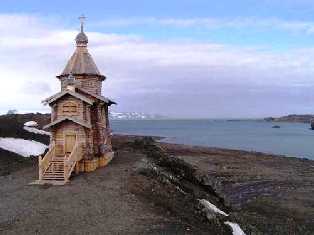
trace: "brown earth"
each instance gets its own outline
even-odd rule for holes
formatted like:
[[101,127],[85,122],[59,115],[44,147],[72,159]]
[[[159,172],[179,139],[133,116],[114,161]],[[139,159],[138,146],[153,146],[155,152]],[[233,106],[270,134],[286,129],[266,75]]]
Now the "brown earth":
[[[227,220],[238,223],[247,234],[314,234],[314,161],[248,152],[160,143],[156,144],[149,138],[130,136],[115,136],[113,141],[116,154],[114,160],[105,168],[99,169],[92,173],[76,175],[68,185],[59,187],[27,185],[37,178],[37,158],[23,158],[5,151],[0,151],[0,174],[2,163],[5,163],[0,179],[0,234],[7,234],[174,234],[232,234],[230,228],[223,223]],[[206,199],[228,214],[228,217],[217,216],[209,220],[197,199]]]
[[[173,212],[171,207],[163,207],[158,201],[150,200],[146,195],[154,194],[154,189],[164,187],[157,181],[136,173],[139,164],[146,156],[142,154],[128,151],[128,144],[124,147],[120,145],[113,161],[107,167],[88,174],[81,174],[74,177],[67,186],[35,185],[28,185],[37,178],[37,164],[36,159],[29,159],[24,161],[24,167],[8,167],[9,173],[0,177],[0,234],[7,234],[217,234],[208,232],[208,225],[202,222],[191,223],[190,218],[185,218]],[[169,195],[167,191],[161,193]],[[190,216],[193,217],[193,211]]]
[[199,234],[198,228],[183,221],[179,217],[171,215],[166,209],[157,206],[152,202],[148,202],[137,196],[128,190],[129,185],[139,183],[130,176],[135,168],[134,164],[143,157],[139,154],[129,154],[123,151],[117,153],[116,157],[107,168],[98,170],[90,174],[82,174],[72,179],[71,183],[63,187],[52,187],[48,185],[40,186],[30,186],[29,183],[37,178],[37,170],[35,166],[27,167],[12,174],[0,177],[0,234],[7,234],[159,234],[163,232],[167,234],[183,234],[187,232]]
[[216,193],[223,197],[225,205],[232,207],[232,214],[236,219],[244,228],[248,225],[252,225],[263,234],[314,234],[314,161],[305,159],[291,158],[280,156],[267,155],[260,153],[241,151],[198,147],[170,144],[162,144],[163,148],[169,153],[196,167],[201,171],[205,173],[208,178],[208,182],[214,189]]

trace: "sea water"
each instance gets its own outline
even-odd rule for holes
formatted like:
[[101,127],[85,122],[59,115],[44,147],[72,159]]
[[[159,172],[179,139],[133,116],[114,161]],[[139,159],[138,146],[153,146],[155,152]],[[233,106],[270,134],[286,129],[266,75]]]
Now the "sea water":
[[[310,130],[310,124],[294,123],[275,123],[263,121],[254,121],[256,120],[242,121],[214,120],[113,120],[111,123],[112,128],[115,133],[158,136],[166,137],[163,141],[171,143],[175,143],[204,146],[253,151],[291,156],[312,159],[314,160],[314,131]],[[271,128],[275,125],[278,125],[282,128]]]

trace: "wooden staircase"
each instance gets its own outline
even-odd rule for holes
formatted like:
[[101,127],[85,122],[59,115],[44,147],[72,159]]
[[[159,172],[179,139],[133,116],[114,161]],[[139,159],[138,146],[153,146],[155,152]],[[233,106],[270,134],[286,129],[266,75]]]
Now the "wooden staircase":
[[50,162],[49,166],[48,167],[43,173],[43,175],[42,179],[44,180],[48,180],[65,181],[64,172],[64,162],[65,158],[63,157],[54,157]]
[[83,145],[79,143],[76,143],[70,155],[61,156],[55,155],[55,145],[56,144],[52,143],[50,148],[44,158],[39,157],[39,183],[48,183],[58,185],[62,185],[68,182],[77,162],[83,159],[83,155],[82,149]]

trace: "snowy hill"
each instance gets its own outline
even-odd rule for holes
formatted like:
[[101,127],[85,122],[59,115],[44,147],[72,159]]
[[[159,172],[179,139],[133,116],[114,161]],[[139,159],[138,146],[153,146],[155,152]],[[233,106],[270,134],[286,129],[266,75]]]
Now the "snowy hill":
[[110,112],[109,114],[109,118],[113,120],[136,120],[159,119],[164,119],[165,117],[160,115],[152,114],[148,114],[136,112]]

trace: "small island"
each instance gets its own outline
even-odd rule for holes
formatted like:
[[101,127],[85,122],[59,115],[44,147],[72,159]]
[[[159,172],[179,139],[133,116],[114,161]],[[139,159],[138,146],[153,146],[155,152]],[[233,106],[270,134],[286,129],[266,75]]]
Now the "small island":
[[314,118],[314,114],[305,114],[301,115],[295,114],[290,114],[290,115],[279,117],[268,117],[264,119],[265,121],[274,122],[283,122],[300,123],[311,123],[311,122]]

